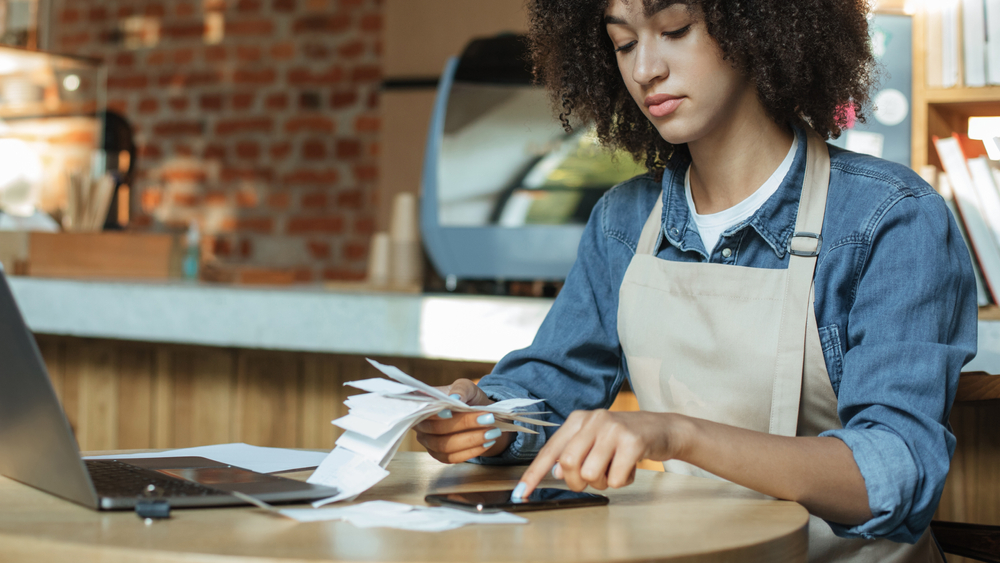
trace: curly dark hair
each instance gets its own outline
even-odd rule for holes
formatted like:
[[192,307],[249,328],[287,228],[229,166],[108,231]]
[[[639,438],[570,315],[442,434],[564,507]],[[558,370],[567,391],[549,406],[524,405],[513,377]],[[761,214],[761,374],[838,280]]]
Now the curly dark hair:
[[[852,105],[856,119],[864,123],[871,87],[875,80],[875,65],[869,42],[866,0],[640,0],[647,16],[678,2],[702,13],[709,34],[720,46],[723,57],[754,84],[760,101],[770,117],[782,125],[802,119],[824,138],[837,138],[846,124]],[[620,75],[612,43],[606,31],[604,16],[610,0],[530,0],[529,42],[536,80],[549,89],[564,127],[571,129],[570,120],[595,123],[598,139],[608,147],[625,150],[659,177],[665,168],[690,159],[686,145],[674,146],[664,140],[632,99]]]

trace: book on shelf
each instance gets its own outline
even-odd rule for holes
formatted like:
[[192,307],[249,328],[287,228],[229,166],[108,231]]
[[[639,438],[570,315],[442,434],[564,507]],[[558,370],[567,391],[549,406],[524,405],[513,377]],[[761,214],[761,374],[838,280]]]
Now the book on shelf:
[[941,138],[935,136],[933,140],[948,179],[960,220],[964,225],[975,259],[981,271],[986,291],[992,301],[996,303],[1000,294],[1000,222],[994,229],[993,222],[995,214],[991,204],[984,205],[980,192],[984,193],[989,201],[989,194],[984,190],[991,188],[995,197],[1000,199],[990,171],[988,162],[985,177],[989,179],[988,185],[983,182],[978,188],[970,169],[977,168],[976,178],[982,180],[983,176],[980,164],[971,165],[966,159],[958,135]]
[[984,0],[962,0],[961,8],[963,57],[964,79],[965,86],[974,87],[981,87],[986,85],[986,34],[985,5]]
[[995,85],[1000,84],[1000,0],[985,0],[986,40],[986,54],[987,76],[988,83]]
[[940,4],[930,2],[926,7],[925,42],[926,46],[925,53],[926,84],[928,88],[943,88],[942,69],[942,63],[943,57],[941,48],[942,44],[942,8]]
[[962,43],[961,38],[961,22],[960,4],[956,2],[946,2],[941,5],[941,44],[942,58],[941,62],[942,86],[948,88],[959,86],[961,82]]

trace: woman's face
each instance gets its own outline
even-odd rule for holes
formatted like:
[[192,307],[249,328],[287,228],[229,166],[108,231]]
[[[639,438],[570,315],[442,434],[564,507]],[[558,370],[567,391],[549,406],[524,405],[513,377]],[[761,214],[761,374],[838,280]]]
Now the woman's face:
[[722,58],[721,50],[708,33],[700,12],[683,4],[674,4],[648,17],[643,12],[642,0],[611,0],[605,15],[606,28],[616,51],[617,62],[626,87],[639,107],[666,141],[673,144],[690,143],[710,136],[724,124],[733,124],[744,104],[756,101],[756,94],[749,82]]

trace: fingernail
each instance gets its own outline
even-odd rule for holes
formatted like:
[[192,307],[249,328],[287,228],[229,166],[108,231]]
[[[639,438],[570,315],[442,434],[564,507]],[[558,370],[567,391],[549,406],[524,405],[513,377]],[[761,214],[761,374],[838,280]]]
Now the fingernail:
[[444,419],[449,419],[453,417],[453,412],[449,409],[444,409],[438,413],[438,417]]
[[527,486],[526,483],[520,482],[515,488],[512,492],[511,497],[512,499],[521,500],[525,491]]
[[553,466],[551,473],[554,478],[558,479],[562,479],[562,472],[561,467],[558,462]]
[[476,419],[478,424],[486,426],[487,425],[491,425],[495,423],[495,418],[492,413],[488,413],[480,416]]
[[486,432],[483,439],[489,440],[493,440],[501,436],[502,432],[499,428],[495,428]]
[[456,400],[461,401],[461,396],[458,394],[452,394],[448,396],[451,397],[449,398]]
[[496,444],[496,440],[488,442],[484,444],[483,443],[483,448],[488,449],[492,447]]

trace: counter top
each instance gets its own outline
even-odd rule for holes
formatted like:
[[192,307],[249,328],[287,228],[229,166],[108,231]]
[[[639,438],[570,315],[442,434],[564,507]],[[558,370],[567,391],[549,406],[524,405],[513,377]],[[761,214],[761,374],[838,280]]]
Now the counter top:
[[[553,299],[326,290],[318,287],[265,289],[176,282],[118,282],[36,278],[11,276],[7,279],[28,325],[35,333],[183,344],[360,355],[379,355],[467,361],[496,362],[508,352],[529,345],[552,304]],[[979,354],[964,370],[1000,374],[1000,320],[979,320]]]

